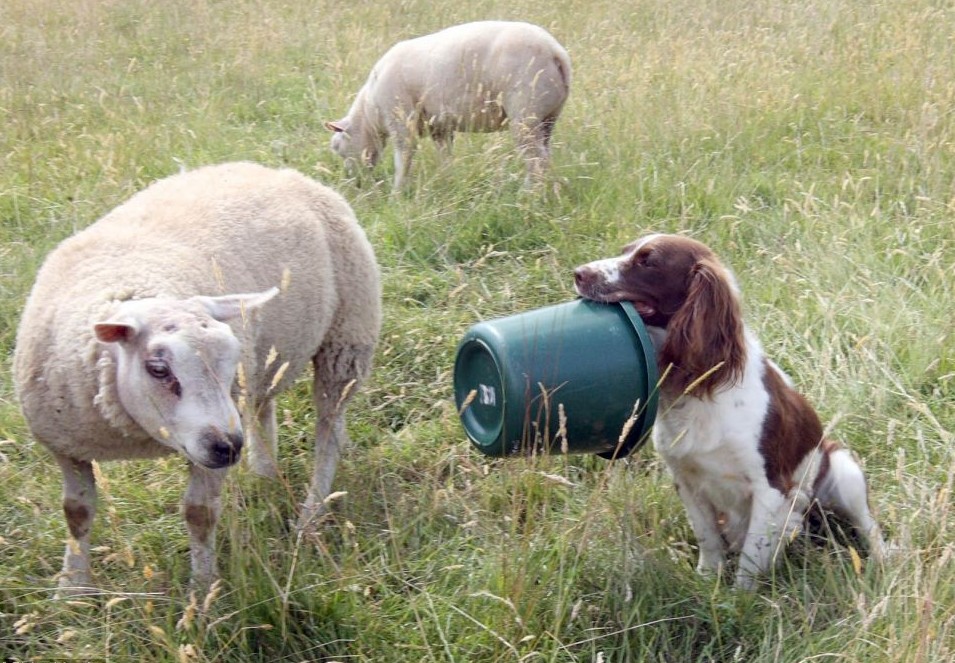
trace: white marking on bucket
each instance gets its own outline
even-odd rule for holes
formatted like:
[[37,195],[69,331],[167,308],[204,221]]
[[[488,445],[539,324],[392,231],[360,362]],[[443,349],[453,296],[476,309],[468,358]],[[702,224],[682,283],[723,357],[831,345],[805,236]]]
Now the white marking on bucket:
[[483,405],[496,406],[496,392],[494,387],[483,384],[478,384],[480,393],[479,398],[479,402]]

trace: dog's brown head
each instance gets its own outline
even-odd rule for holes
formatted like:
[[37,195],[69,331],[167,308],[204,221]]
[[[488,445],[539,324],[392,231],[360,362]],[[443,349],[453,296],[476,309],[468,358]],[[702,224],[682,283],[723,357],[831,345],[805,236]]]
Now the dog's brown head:
[[736,285],[733,277],[706,245],[684,236],[657,234],[642,238],[624,247],[622,255],[585,264],[575,269],[575,290],[583,297],[603,302],[630,301],[647,325],[667,329],[663,348],[657,348],[661,371],[673,367],[663,387],[668,392],[683,391],[692,386],[692,395],[705,397],[721,386],[735,384],[740,380],[746,361],[744,330]]

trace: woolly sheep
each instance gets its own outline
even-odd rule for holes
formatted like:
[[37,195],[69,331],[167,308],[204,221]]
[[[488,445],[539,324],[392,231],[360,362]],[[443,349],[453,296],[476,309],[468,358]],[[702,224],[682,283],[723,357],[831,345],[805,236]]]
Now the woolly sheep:
[[372,168],[377,163],[389,135],[394,139],[394,190],[400,189],[410,170],[416,139],[428,132],[443,155],[449,155],[455,131],[478,132],[499,131],[509,124],[527,167],[527,186],[538,180],[549,164],[549,144],[555,123],[569,94],[571,66],[567,51],[543,28],[525,22],[482,21],[458,25],[432,34],[396,43],[375,65],[344,119],[324,124],[332,132],[331,148],[352,168],[357,162]]
[[314,368],[314,399],[317,410],[315,469],[299,525],[305,527],[323,507],[346,437],[343,420],[344,407],[369,371],[381,321],[379,272],[373,251],[347,203],[338,194],[292,170],[274,170],[247,162],[201,168],[159,181],[57,247],[45,260],[26,304],[18,331],[14,364],[18,400],[33,436],[50,450],[64,473],[63,507],[70,535],[59,583],[63,593],[81,592],[92,586],[89,565],[90,530],[95,511],[94,461],[146,458],[180,451],[189,462],[189,480],[182,507],[190,538],[193,583],[203,587],[215,577],[214,539],[222,484],[227,468],[238,460],[244,440],[249,444],[252,470],[274,476],[276,433],[274,398],[311,362]]

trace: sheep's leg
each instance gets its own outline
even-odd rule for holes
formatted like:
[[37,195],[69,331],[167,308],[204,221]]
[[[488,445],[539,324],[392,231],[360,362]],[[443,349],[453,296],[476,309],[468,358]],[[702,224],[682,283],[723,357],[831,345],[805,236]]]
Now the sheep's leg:
[[200,589],[208,586],[216,578],[215,541],[215,529],[221,510],[221,491],[226,469],[213,470],[189,463],[189,480],[183,502],[183,513],[190,538],[191,568],[191,580],[193,585]]
[[403,112],[397,109],[388,126],[388,132],[394,141],[394,179],[393,192],[399,192],[404,184],[406,178],[410,172],[417,139],[424,127],[419,126],[422,117],[415,111],[405,116]]
[[326,511],[325,499],[330,493],[331,487],[343,447],[348,444],[343,421],[338,415],[332,419],[321,415],[316,424],[317,444],[314,470],[308,493],[298,524],[299,529],[307,529],[313,526]]
[[86,593],[92,590],[92,582],[89,564],[90,542],[90,532],[96,509],[96,485],[91,462],[77,460],[63,455],[55,454],[56,459],[61,468],[63,476],[63,498],[62,505],[70,536],[65,549],[63,568],[58,581],[59,586],[58,595],[63,596]]
[[432,133],[432,137],[437,148],[440,160],[444,164],[448,163],[451,159],[454,137],[454,131],[441,131]]
[[253,408],[254,416],[249,416],[246,427],[246,437],[248,441],[249,454],[248,459],[250,469],[259,476],[275,479],[278,475],[277,454],[277,429],[275,405],[274,399],[268,398],[262,402],[255,404]]
[[414,141],[409,138],[396,137],[394,148],[394,181],[393,190],[397,192],[401,190],[404,185],[404,182],[411,168],[415,148]]
[[522,119],[512,118],[512,130],[519,153],[524,160],[526,169],[525,188],[532,188],[541,183],[545,172],[549,169],[550,161],[550,150],[549,146],[556,119],[552,118],[545,118],[541,120],[531,117],[527,117]]
[[309,491],[298,524],[300,530],[313,526],[326,509],[325,500],[329,494],[341,454],[348,441],[344,420],[346,405],[357,390],[371,363],[373,348],[345,346],[321,349],[313,361],[315,371],[314,386],[314,397],[317,414],[316,431],[315,464]]

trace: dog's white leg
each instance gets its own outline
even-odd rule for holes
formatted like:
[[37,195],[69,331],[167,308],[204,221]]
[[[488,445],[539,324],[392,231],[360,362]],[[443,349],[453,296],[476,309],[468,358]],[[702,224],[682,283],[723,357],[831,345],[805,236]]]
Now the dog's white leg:
[[189,468],[190,476],[183,502],[183,512],[190,538],[192,584],[199,588],[206,588],[216,577],[215,542],[215,529],[221,510],[221,489],[227,468],[212,470],[190,463]]
[[58,454],[53,454],[61,468],[63,477],[63,496],[62,505],[70,536],[66,546],[62,571],[58,581],[59,587],[58,596],[65,596],[87,592],[93,587],[89,568],[90,532],[96,509],[96,485],[91,462],[77,460]]
[[694,493],[687,485],[678,481],[674,484],[683,503],[695,535],[699,551],[699,557],[696,569],[699,574],[706,575],[719,572],[725,560],[725,546],[717,525],[718,515],[713,507],[700,496]]
[[847,517],[868,543],[870,555],[879,562],[883,561],[885,553],[885,545],[879,525],[871,513],[868,502],[868,494],[864,474],[850,452],[844,448],[831,452],[829,470],[817,491],[817,498],[822,506],[837,512]]
[[788,542],[788,538],[783,537],[783,533],[801,530],[805,506],[798,496],[787,499],[777,490],[770,488],[753,495],[749,527],[741,552],[736,580],[736,586],[745,589],[752,589],[757,576],[766,573],[778,558]]

